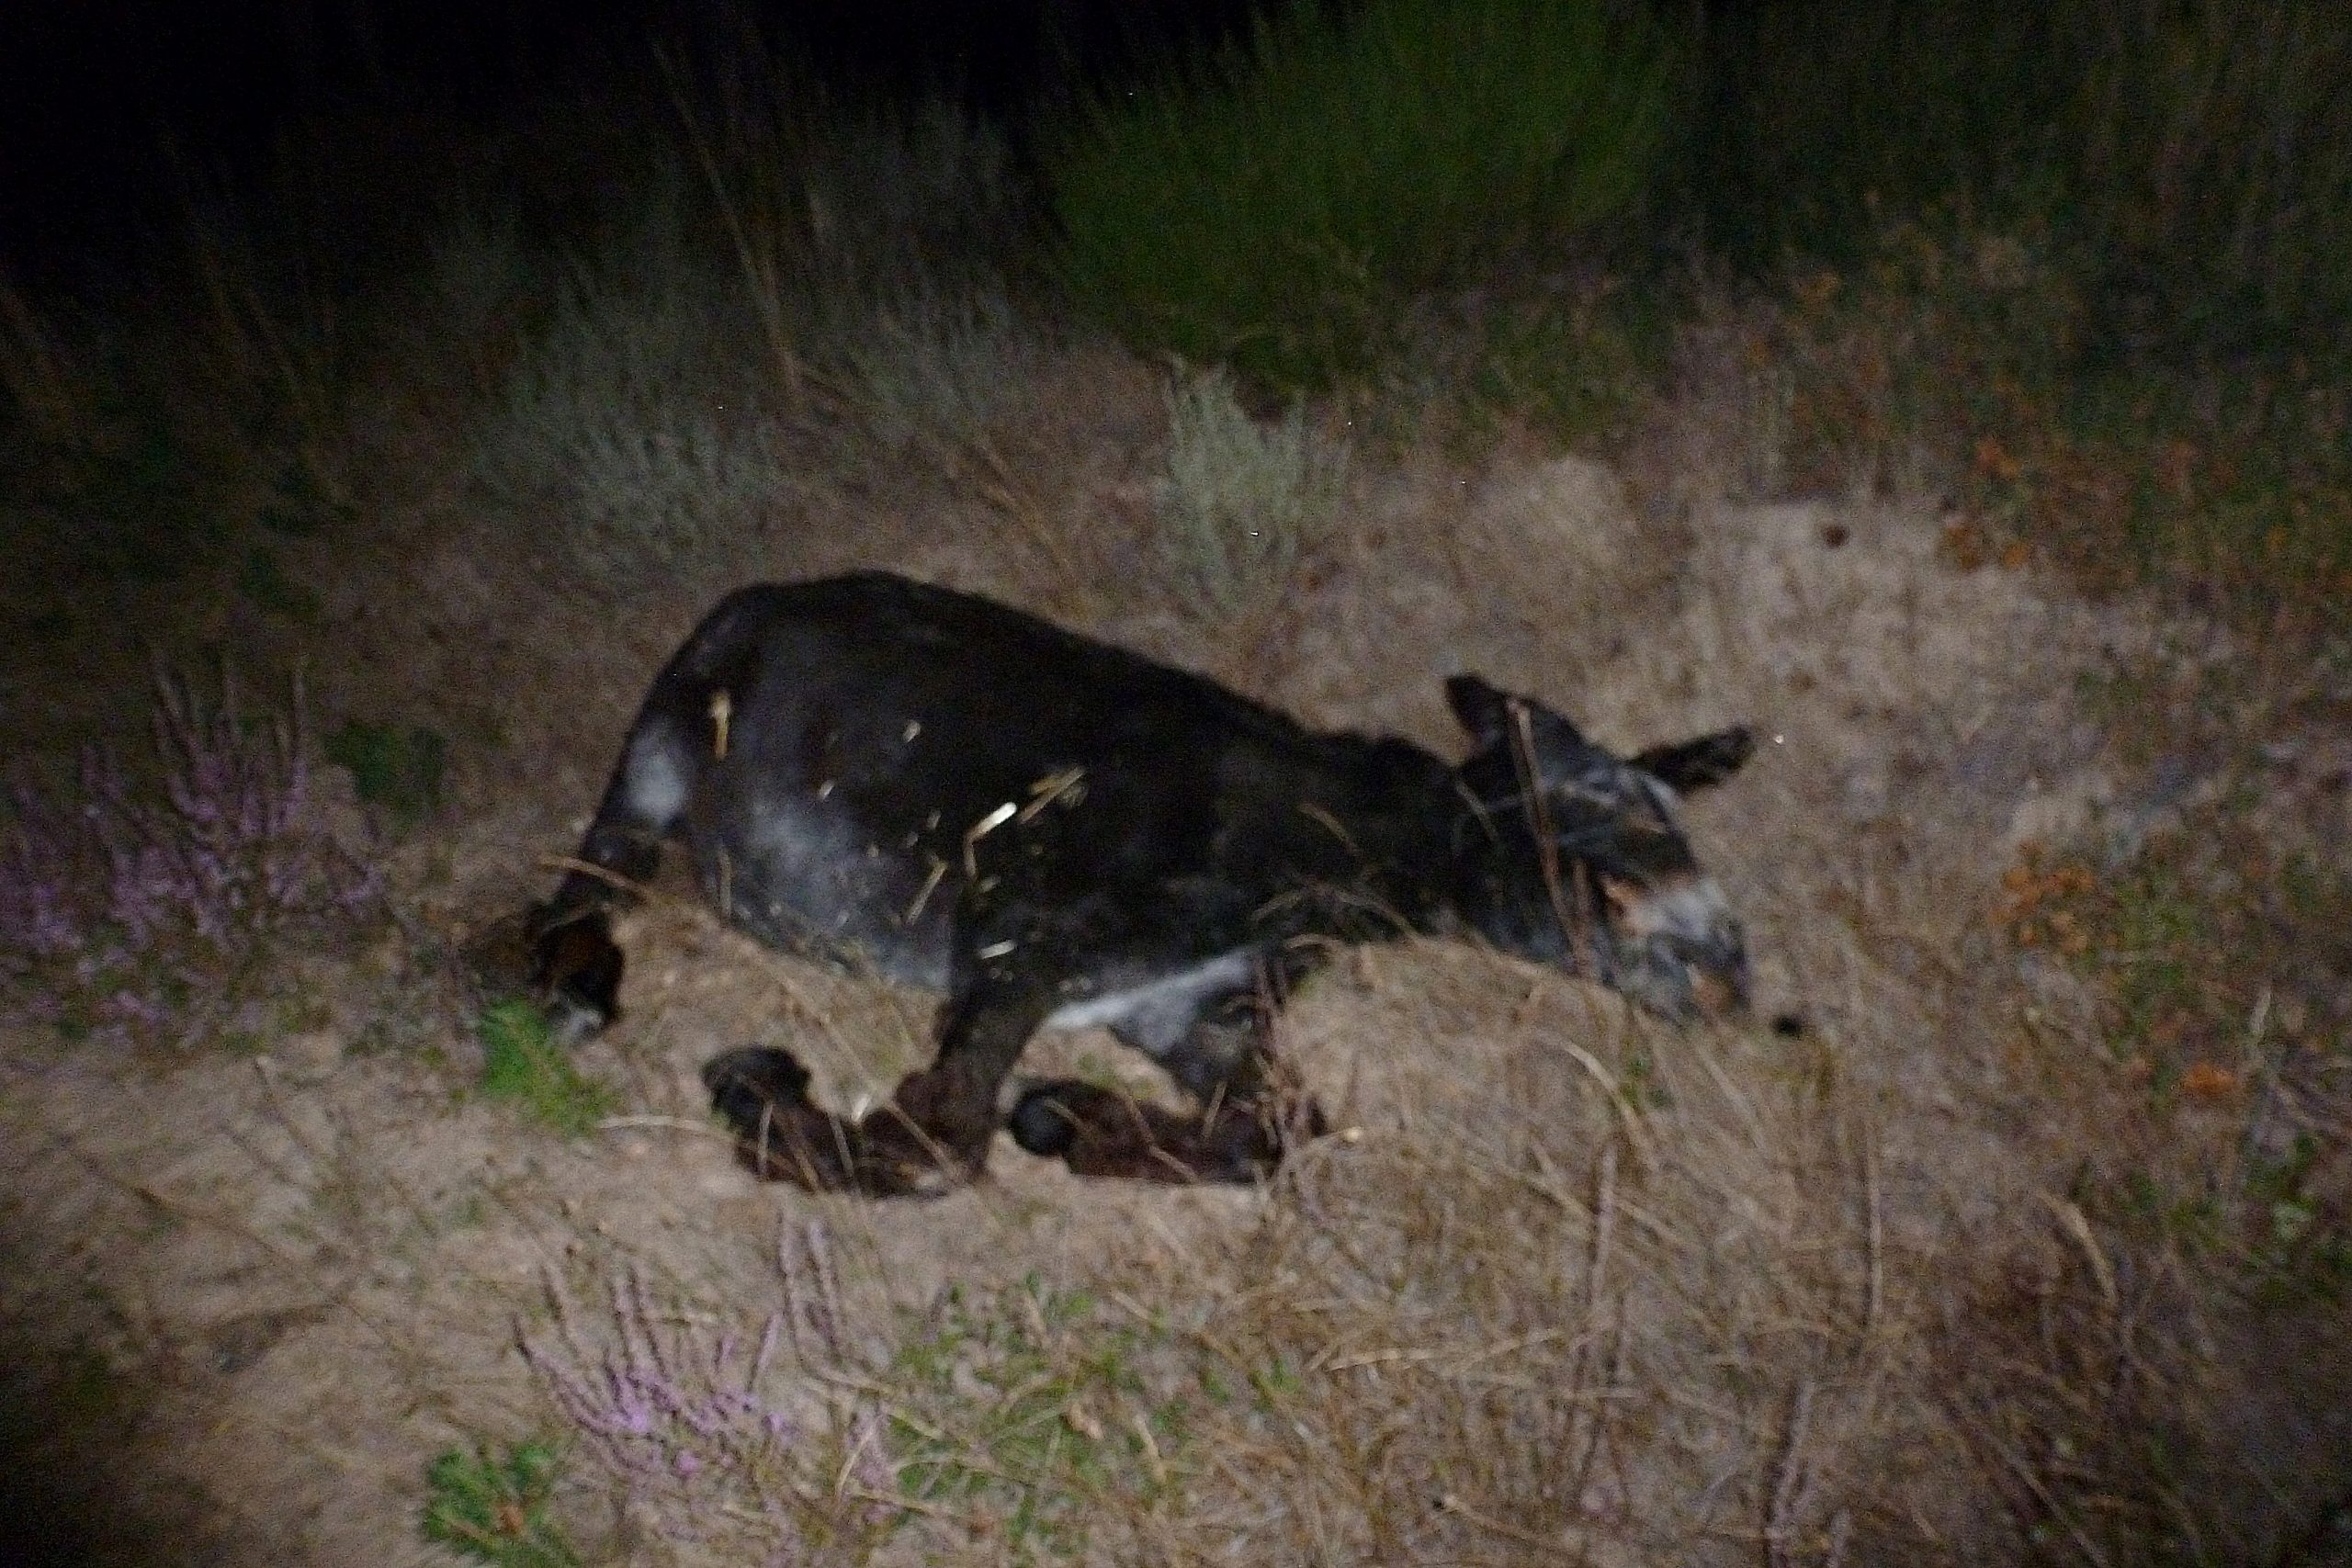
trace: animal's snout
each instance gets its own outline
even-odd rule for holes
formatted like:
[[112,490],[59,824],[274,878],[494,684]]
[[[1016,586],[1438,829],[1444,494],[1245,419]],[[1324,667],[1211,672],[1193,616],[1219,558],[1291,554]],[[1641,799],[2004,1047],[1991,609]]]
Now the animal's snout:
[[1617,944],[1624,963],[1621,983],[1652,1009],[1676,1020],[1736,1018],[1747,1012],[1750,997],[1750,973],[1743,929],[1712,879],[1694,877],[1620,902]]
[[1706,954],[1690,960],[1690,986],[1694,1008],[1700,1016],[1710,1019],[1727,1019],[1746,1015],[1750,1000],[1748,968],[1745,952],[1735,932],[1730,952]]

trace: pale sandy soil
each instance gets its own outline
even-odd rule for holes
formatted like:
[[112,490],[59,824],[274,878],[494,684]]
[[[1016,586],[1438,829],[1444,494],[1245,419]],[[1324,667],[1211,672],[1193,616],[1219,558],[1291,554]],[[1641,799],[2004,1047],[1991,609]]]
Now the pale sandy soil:
[[[2077,678],[2152,641],[2129,608],[2088,608],[2028,572],[1948,564],[1936,500],[1745,500],[1747,427],[1701,395],[1618,472],[1579,459],[1359,459],[1339,536],[1266,626],[1208,629],[1166,608],[1143,544],[1161,412],[1151,376],[1115,355],[1065,355],[1001,446],[1026,487],[1029,524],[935,473],[787,496],[740,549],[617,601],[561,592],[562,572],[451,482],[420,482],[363,544],[301,564],[325,590],[328,630],[250,637],[248,660],[303,650],[320,711],[413,714],[453,737],[453,800],[384,855],[408,929],[288,978],[307,1006],[264,1053],[164,1062],[19,1034],[0,1049],[2,1318],[24,1366],[94,1352],[107,1370],[85,1409],[60,1410],[29,1474],[92,1509],[116,1560],[390,1565],[452,1561],[418,1534],[424,1463],[447,1446],[561,1429],[515,1345],[545,1325],[551,1281],[589,1305],[632,1270],[672,1302],[751,1336],[783,1300],[778,1245],[820,1220],[855,1315],[849,1348],[879,1360],[950,1283],[1090,1286],[1239,1340],[1301,1346],[1311,1411],[1294,1433],[1233,1428],[1250,1462],[1202,1468],[1173,1501],[1110,1527],[1091,1550],[1101,1562],[1826,1562],[1857,1540],[1897,1561],[2001,1552],[2003,1511],[1938,1404],[1935,1335],[1970,1280],[2080,1261],[2064,1168],[2101,1112],[2061,1055],[2084,1000],[2062,971],[2021,969],[1985,916],[2020,841],[2080,839],[2140,806]],[[680,902],[633,918],[627,1019],[580,1055],[626,1102],[616,1125],[571,1145],[472,1098],[464,993],[424,969],[548,884],[539,857],[569,851],[645,679],[713,593],[734,581],[881,564],[1007,597],[1232,681],[1317,723],[1393,730],[1451,750],[1439,679],[1464,668],[1541,695],[1623,749],[1743,720],[1769,738],[1745,775],[1691,807],[1693,837],[1747,918],[1760,982],[1757,1026],[1671,1034],[1584,985],[1440,943],[1363,952],[1319,976],[1286,1015],[1285,1047],[1352,1140],[1328,1142],[1270,1193],[1086,1184],[1001,1144],[987,1182],[938,1202],[879,1205],[754,1185],[704,1123],[695,1068],[713,1051],[756,1039],[789,1044],[837,1105],[884,1091],[922,1053],[931,1000],[763,953]],[[930,1517],[880,1540],[874,1562],[1000,1561],[997,1545]],[[586,1476],[562,1506],[591,1547],[650,1562]],[[840,1391],[779,1360],[767,1397],[820,1410]],[[1551,1502],[1539,1472],[1583,1444],[1607,1460]],[[1104,1037],[1040,1050],[1131,1071]],[[1594,1393],[1577,1411],[1539,1398],[1577,1377]],[[107,677],[96,659],[56,665],[85,688]],[[1762,1027],[1784,1010],[1807,1022],[1798,1040]]]

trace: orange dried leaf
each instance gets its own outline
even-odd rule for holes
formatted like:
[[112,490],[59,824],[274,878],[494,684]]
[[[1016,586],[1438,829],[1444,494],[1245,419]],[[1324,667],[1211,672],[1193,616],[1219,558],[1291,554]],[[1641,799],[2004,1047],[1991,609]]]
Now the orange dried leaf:
[[1988,554],[1988,546],[1982,530],[1973,523],[1963,519],[1950,524],[1942,530],[1941,542],[1945,552],[1953,564],[1963,571],[1973,570],[1984,564]]
[[1974,466],[1980,473],[2006,483],[2016,481],[2021,472],[2021,465],[1996,436],[1985,435],[1977,441],[1974,450]]
[[2219,1098],[2233,1092],[2238,1087],[2237,1076],[2229,1069],[2209,1062],[2200,1061],[2191,1065],[2182,1075],[2179,1085],[2185,1093],[2200,1098]]

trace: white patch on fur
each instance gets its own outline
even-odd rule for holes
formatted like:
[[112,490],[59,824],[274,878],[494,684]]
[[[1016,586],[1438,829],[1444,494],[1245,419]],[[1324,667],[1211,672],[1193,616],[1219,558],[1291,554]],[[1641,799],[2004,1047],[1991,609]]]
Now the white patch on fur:
[[1714,938],[1732,921],[1729,906],[1717,884],[1710,877],[1696,877],[1632,902],[1623,915],[1629,934],[1644,939],[1665,934],[1701,942]]
[[626,771],[628,802],[633,813],[662,830],[673,825],[686,805],[689,785],[668,737],[653,729],[639,735],[629,750]]
[[1247,986],[1253,979],[1255,954],[1246,950],[1224,953],[1183,970],[1154,978],[1136,986],[1069,1003],[1055,1010],[1045,1021],[1046,1027],[1067,1030],[1101,1026],[1115,1028],[1157,1057],[1183,1042],[1205,1000]]

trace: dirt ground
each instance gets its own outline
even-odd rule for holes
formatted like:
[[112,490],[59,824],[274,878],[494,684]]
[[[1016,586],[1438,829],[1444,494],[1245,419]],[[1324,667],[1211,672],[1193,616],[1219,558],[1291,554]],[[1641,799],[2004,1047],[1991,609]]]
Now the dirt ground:
[[[1,1322],[24,1414],[18,1533],[80,1533],[91,1561],[427,1564],[453,1560],[418,1534],[425,1463],[442,1450],[561,1430],[516,1341],[548,1330],[552,1285],[592,1305],[624,1278],[756,1337],[814,1221],[854,1311],[844,1352],[878,1365],[953,1284],[980,1293],[1029,1277],[1116,1296],[1229,1340],[1304,1347],[1296,1430],[1248,1427],[1258,1462],[1215,1464],[1086,1550],[1086,1561],[1781,1562],[1996,1560],[2018,1551],[2014,1512],[1945,1396],[1968,1383],[1938,1347],[1979,1280],[2077,1269],[2098,1249],[2067,1182],[2112,1107],[2071,1052],[2090,1000],[2069,973],[2000,942],[1986,916],[2025,843],[2091,840],[2173,809],[2203,783],[2193,769],[2155,797],[2119,756],[2083,677],[2154,650],[2166,629],[2132,605],[2088,606],[2030,570],[1952,562],[1938,497],[1756,498],[1758,435],[1733,393],[1702,381],[1617,468],[1505,445],[1473,463],[1431,450],[1356,462],[1339,533],[1263,625],[1211,628],[1168,609],[1148,571],[1149,486],[1163,417],[1153,375],[1114,355],[1068,352],[999,442],[1030,503],[1026,526],[952,474],[881,476],[785,497],[741,547],[618,600],[570,590],[532,532],[479,509],[458,481],[419,479],[360,534],[292,559],[328,602],[314,629],[197,613],[159,641],[226,640],[251,669],[304,655],[318,714],[399,714],[452,737],[450,798],[424,827],[375,839],[401,919],[372,953],[318,954],[288,973],[288,1024],[259,1051],[169,1059],[19,1031],[0,1041]],[[1690,807],[1693,840],[1747,920],[1759,984],[1754,1024],[1671,1033],[1584,984],[1440,942],[1360,952],[1315,980],[1285,1015],[1283,1046],[1343,1129],[1265,1192],[1084,1183],[1001,1142],[985,1182],[937,1201],[879,1204],[755,1185],[705,1120],[699,1063],[752,1040],[789,1045],[837,1106],[881,1094],[923,1054],[933,1000],[761,952],[678,897],[630,918],[626,1020],[579,1055],[625,1104],[602,1131],[569,1143],[469,1092],[478,1058],[454,953],[550,882],[542,857],[570,851],[644,682],[711,597],[732,583],[873,564],[994,593],[1229,681],[1319,724],[1394,731],[1452,753],[1440,679],[1465,668],[1542,696],[1622,750],[1743,721],[1764,741],[1744,774]],[[61,736],[105,704],[136,702],[141,671],[82,649],[14,675],[11,698]],[[810,1561],[1006,1561],[984,1527],[931,1513]],[[657,1562],[584,1470],[560,1505],[591,1555]],[[2342,1405],[2309,1399],[2257,1427],[2352,1450]],[[1561,1497],[1521,1450],[1614,1455]],[[1101,1036],[1041,1042],[1041,1054],[1149,1079]],[[1607,1345],[1615,1359],[1582,1407],[1528,1415]],[[820,1406],[838,1391],[800,1363],[774,1371],[773,1401]]]

